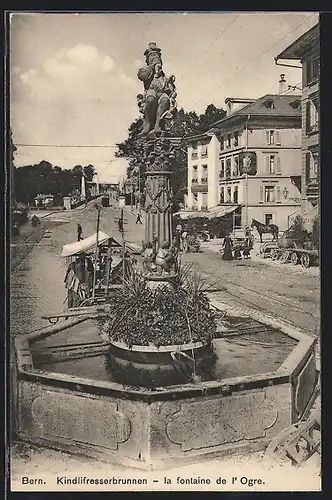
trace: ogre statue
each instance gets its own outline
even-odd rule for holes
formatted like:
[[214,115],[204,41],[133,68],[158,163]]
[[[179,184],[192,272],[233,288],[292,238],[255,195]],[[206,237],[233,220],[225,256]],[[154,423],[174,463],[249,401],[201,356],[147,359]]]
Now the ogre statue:
[[138,78],[143,82],[145,93],[144,95],[140,94],[137,97],[138,104],[140,111],[143,115],[143,126],[142,135],[153,138],[160,135],[164,127],[164,118],[171,119],[174,115],[176,111],[176,98],[175,79],[174,75],[166,77],[162,67],[161,51],[154,42],[151,42],[144,54],[146,57],[146,67],[139,69],[138,74]]

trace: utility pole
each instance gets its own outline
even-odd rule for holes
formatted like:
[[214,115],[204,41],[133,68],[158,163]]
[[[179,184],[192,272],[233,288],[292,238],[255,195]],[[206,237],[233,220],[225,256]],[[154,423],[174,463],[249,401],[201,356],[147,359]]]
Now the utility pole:
[[[245,227],[248,226],[248,218],[249,220],[248,213],[248,165],[249,163],[246,157],[246,155],[244,160],[245,170]],[[246,143],[245,150],[247,154],[248,148],[248,123],[250,118],[249,114],[247,119],[246,126]]]
[[95,258],[95,262],[93,280],[93,286],[92,295],[93,299],[95,297],[96,277],[97,273],[98,255],[98,243],[100,220],[100,213],[101,209],[99,205],[97,205],[97,216],[96,235],[96,239]]

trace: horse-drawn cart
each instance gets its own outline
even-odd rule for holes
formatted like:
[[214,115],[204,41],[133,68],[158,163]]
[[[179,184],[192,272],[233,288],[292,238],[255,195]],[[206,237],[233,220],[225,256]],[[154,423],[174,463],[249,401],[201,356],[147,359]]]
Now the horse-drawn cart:
[[316,249],[302,248],[304,247],[298,246],[295,241],[294,244],[291,248],[283,248],[279,246],[275,248],[271,249],[270,255],[272,260],[277,261],[278,260],[283,263],[287,263],[289,262],[294,265],[301,264],[303,267],[308,268],[311,266],[318,264],[319,256],[318,250]]

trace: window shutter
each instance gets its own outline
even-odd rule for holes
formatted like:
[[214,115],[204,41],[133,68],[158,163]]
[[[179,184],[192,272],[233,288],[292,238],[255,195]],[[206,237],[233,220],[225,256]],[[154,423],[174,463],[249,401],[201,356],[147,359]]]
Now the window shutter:
[[269,175],[269,168],[270,156],[267,155],[265,158],[265,174],[268,175]]
[[277,202],[280,202],[281,200],[281,191],[280,186],[277,186],[276,196]]
[[264,193],[263,186],[261,186],[260,189],[260,201],[263,202],[264,200]]
[[266,134],[266,144],[269,144],[269,132],[267,129]]
[[275,158],[276,164],[276,173],[279,175],[281,175],[282,171],[281,173],[281,165],[280,156],[278,155],[277,154]]
[[276,131],[276,144],[279,145],[281,144],[280,136],[280,132],[278,131]]
[[310,172],[311,160],[311,156],[310,152],[307,152],[306,155],[306,180],[308,181],[310,178]]
[[309,134],[311,126],[310,119],[310,104],[309,100],[306,104],[306,124],[305,128],[307,134],[308,132]]

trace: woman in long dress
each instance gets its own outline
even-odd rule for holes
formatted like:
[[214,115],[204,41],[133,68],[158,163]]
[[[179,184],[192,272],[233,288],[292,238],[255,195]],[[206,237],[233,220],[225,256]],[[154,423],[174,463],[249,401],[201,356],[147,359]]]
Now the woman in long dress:
[[233,260],[233,257],[232,252],[233,248],[232,241],[229,235],[230,234],[227,234],[224,239],[223,246],[224,251],[223,252],[222,259],[225,260]]

